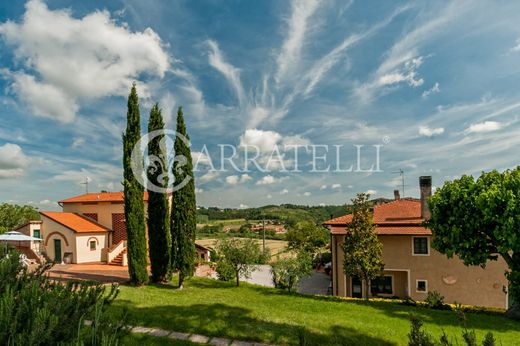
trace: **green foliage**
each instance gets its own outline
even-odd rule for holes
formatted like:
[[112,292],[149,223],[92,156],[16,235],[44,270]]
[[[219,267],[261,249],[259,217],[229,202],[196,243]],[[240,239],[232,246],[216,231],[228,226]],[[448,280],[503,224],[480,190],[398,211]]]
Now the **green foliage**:
[[216,224],[208,225],[208,224],[203,226],[202,228],[198,229],[197,233],[200,234],[214,234],[221,233],[223,230],[223,225],[218,223]]
[[[140,115],[137,92],[134,82],[128,100],[127,125],[126,131],[123,135],[123,157],[124,179],[123,183],[124,187],[125,213],[127,240],[128,268],[131,282],[136,285],[141,285],[148,282],[147,264],[146,241],[144,213],[144,203],[143,198],[144,188],[136,179],[132,171],[131,164],[132,151],[139,140],[141,136],[140,123]],[[142,161],[142,157],[137,158]]]
[[173,165],[174,186],[185,183],[187,181],[186,185],[173,193],[171,213],[172,257],[173,268],[179,271],[179,287],[182,287],[184,279],[193,275],[196,251],[195,248],[196,224],[196,206],[195,185],[191,152],[189,145],[182,140],[179,135],[183,136],[189,140],[183,116],[182,107],[179,107],[177,118],[177,136],[174,143],[175,159]]
[[233,266],[230,262],[229,262],[222,259],[216,261],[216,271],[218,279],[222,281],[232,281],[236,279],[236,274],[235,270]]
[[27,205],[17,205],[5,203],[1,203],[0,206],[0,234],[14,229],[19,226],[23,225],[29,221],[36,220],[40,220],[40,215],[37,209],[31,206]]
[[288,242],[288,247],[290,250],[303,251],[314,254],[329,242],[329,236],[327,231],[323,226],[318,226],[314,223],[309,221],[303,221],[297,223],[286,232],[286,239]]
[[408,336],[408,346],[435,346],[435,342],[434,342],[432,337],[428,334],[425,331],[421,330],[423,324],[421,320],[414,315],[410,315],[411,326],[411,330]]
[[[228,238],[230,239],[225,239],[219,242],[217,249],[220,259],[217,263],[217,273],[219,265],[224,266],[229,266],[233,269],[236,281],[236,286],[239,286],[240,277],[249,278],[254,269],[254,265],[263,262],[263,255],[257,242],[252,239],[246,239]],[[229,269],[225,268],[221,272],[225,272]]]
[[[416,315],[410,314],[411,330],[408,336],[408,346],[452,346],[453,344],[444,330],[437,343],[433,337],[421,329],[423,324],[421,320]],[[459,310],[457,313],[462,326],[462,339],[467,346],[478,346],[477,338],[474,330],[468,330],[466,317],[463,312]],[[494,346],[496,343],[494,336],[490,331],[485,336],[482,343],[483,346]],[[458,342],[456,342],[457,346]]]
[[[156,192],[152,190],[148,190],[148,238],[150,262],[153,282],[163,282],[169,279],[171,267],[170,261],[171,243],[168,197],[167,193]],[[168,158],[164,135],[159,135],[148,142],[148,155],[150,159],[150,164],[147,173],[148,181],[165,189],[168,187]],[[158,104],[155,104],[151,109],[148,127],[148,132],[159,131],[164,130],[164,122]]]
[[[30,274],[25,267],[20,264],[19,255],[13,251],[6,256],[0,257],[0,344],[7,345],[116,345],[123,334],[125,319],[117,315],[118,322],[107,317],[106,309],[118,295],[118,287],[113,285],[109,291],[101,284],[67,282],[63,283],[49,280],[45,273],[52,265],[41,266]],[[93,321],[90,326],[85,325],[85,320]]]
[[344,271],[347,276],[358,277],[365,282],[365,298],[368,299],[369,293],[369,281],[374,279],[381,275],[384,267],[382,259],[382,245],[375,232],[375,226],[373,223],[373,216],[368,198],[369,196],[363,193],[359,193],[356,198],[352,200],[353,204],[352,211],[353,216],[352,220],[348,225],[343,247],[344,254]]
[[438,291],[434,290],[433,291],[429,291],[425,300],[424,301],[427,307],[434,309],[449,309],[449,306],[444,304],[444,296],[441,295]]
[[429,201],[431,213],[431,219],[426,222],[426,226],[431,229],[433,236],[432,247],[451,258],[455,255],[459,256],[466,265],[476,265],[485,266],[488,260],[495,260],[500,256],[504,259],[510,269],[506,274],[509,281],[509,293],[515,301],[520,301],[520,238],[518,232],[520,228],[520,166],[513,170],[508,170],[502,173],[495,170],[488,173],[484,173],[476,180],[470,176],[464,176],[452,182],[446,182],[442,188],[438,189]]
[[273,282],[276,288],[286,289],[290,292],[297,286],[301,278],[310,276],[312,273],[312,257],[307,253],[302,251],[295,257],[280,259],[276,262],[272,264],[272,272]]

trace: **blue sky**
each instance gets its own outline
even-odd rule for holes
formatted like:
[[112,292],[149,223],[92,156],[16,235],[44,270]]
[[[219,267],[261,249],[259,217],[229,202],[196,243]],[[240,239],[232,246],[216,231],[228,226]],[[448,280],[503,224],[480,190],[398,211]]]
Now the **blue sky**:
[[[520,4],[515,2],[459,1],[455,2],[269,1],[50,1],[33,0],[0,2],[0,197],[0,202],[31,203],[42,209],[57,209],[55,201],[83,193],[82,181],[89,177],[90,190],[121,190],[121,134],[125,126],[126,99],[132,81],[137,81],[144,129],[152,103],[159,102],[169,128],[173,128],[176,108],[182,104],[194,152],[200,152],[205,144],[212,159],[219,156],[218,144],[244,145],[254,143],[268,151],[275,144],[343,145],[341,162],[351,163],[356,154],[354,145],[365,145],[366,157],[361,164],[369,166],[374,159],[373,145],[381,145],[380,172],[310,172],[308,156],[304,157],[302,172],[233,172],[211,172],[203,163],[197,173],[198,205],[235,207],[285,203],[310,204],[338,204],[348,202],[356,192],[371,192],[373,196],[390,197],[400,185],[399,168],[405,171],[407,196],[418,196],[418,176],[432,175],[435,186],[464,174],[478,175],[482,170],[505,169],[518,166],[520,95]],[[336,158],[329,150],[328,159]]]

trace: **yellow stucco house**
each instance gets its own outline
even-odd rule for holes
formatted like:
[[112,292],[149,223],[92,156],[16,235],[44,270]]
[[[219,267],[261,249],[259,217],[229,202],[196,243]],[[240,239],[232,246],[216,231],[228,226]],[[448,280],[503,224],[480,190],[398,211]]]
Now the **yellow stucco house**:
[[[444,295],[446,303],[457,303],[480,306],[508,308],[507,283],[504,273],[508,267],[502,259],[488,262],[485,269],[477,266],[465,266],[458,257],[448,258],[431,247],[432,232],[422,226],[423,221],[429,217],[427,198],[431,196],[431,177],[420,177],[421,199],[399,198],[399,192],[395,190],[395,200],[384,204],[376,205],[373,211],[373,221],[376,226],[376,232],[383,246],[383,259],[385,266],[382,278],[370,282],[370,296],[409,298],[416,300],[424,300],[428,292],[435,290]],[[364,285],[358,278],[345,276],[343,268],[344,258],[342,246],[346,232],[346,227],[353,215],[346,215],[324,222],[331,234],[332,270],[332,294],[337,296],[352,297],[364,297]]]
[[[22,226],[18,230],[23,233],[43,239],[43,244],[30,244],[36,258],[41,252],[49,259],[57,262],[78,263],[101,262],[112,264],[127,265],[126,250],[126,241],[127,237],[124,210],[124,192],[102,192],[100,193],[89,193],[62,200],[58,202],[62,208],[63,212],[41,212],[41,221],[34,221]],[[148,193],[144,192],[145,217],[147,209]]]

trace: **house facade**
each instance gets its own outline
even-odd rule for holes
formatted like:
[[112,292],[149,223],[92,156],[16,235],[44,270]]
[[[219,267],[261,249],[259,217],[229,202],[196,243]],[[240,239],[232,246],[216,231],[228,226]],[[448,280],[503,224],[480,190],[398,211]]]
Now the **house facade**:
[[[415,300],[424,300],[429,291],[437,291],[444,296],[446,303],[457,303],[480,306],[507,308],[508,304],[507,288],[508,282],[504,274],[507,268],[506,264],[501,258],[496,261],[488,261],[486,267],[466,266],[456,255],[451,260],[431,247],[432,236],[431,231],[422,226],[424,220],[430,217],[426,199],[431,196],[431,177],[420,177],[421,199],[400,198],[397,190],[395,194],[395,200],[384,204],[376,205],[373,211],[373,219],[378,237],[383,246],[383,260],[385,267],[382,277],[369,283],[371,297],[410,297]],[[353,215],[346,215],[323,223],[330,229],[332,260],[332,294],[338,296],[364,298],[364,283],[357,278],[345,276],[343,268],[344,260],[343,245],[347,226]]]
[[[103,262],[111,264],[127,265],[126,244],[127,237],[124,210],[124,192],[102,192],[100,193],[89,193],[62,200],[58,202],[62,208],[63,212],[41,212],[41,221],[38,225],[40,237],[44,240],[41,250],[49,260],[59,262],[76,263]],[[145,218],[147,214],[148,194],[145,191],[144,196]]]

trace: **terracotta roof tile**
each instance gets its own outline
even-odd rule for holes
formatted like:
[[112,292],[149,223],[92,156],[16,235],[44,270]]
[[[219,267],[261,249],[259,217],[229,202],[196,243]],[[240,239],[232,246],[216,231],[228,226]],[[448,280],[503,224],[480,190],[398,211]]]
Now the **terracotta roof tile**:
[[[402,199],[379,205],[374,207],[373,221],[376,226],[376,233],[384,235],[428,235],[432,232],[422,226],[423,219],[421,217],[421,205],[420,200],[412,199]],[[345,226],[352,220],[352,215],[348,214],[340,217],[329,220],[323,223],[332,227],[331,234],[346,234]]]
[[[124,202],[124,192],[101,192],[99,193],[90,193],[84,194],[59,201],[59,203],[70,203],[91,202]],[[149,200],[148,199],[148,193],[145,191],[143,196],[145,201]]]
[[110,231],[109,229],[99,224],[88,218],[76,213],[58,212],[40,212],[41,215],[45,216],[77,233],[95,233],[102,232],[104,233]]

